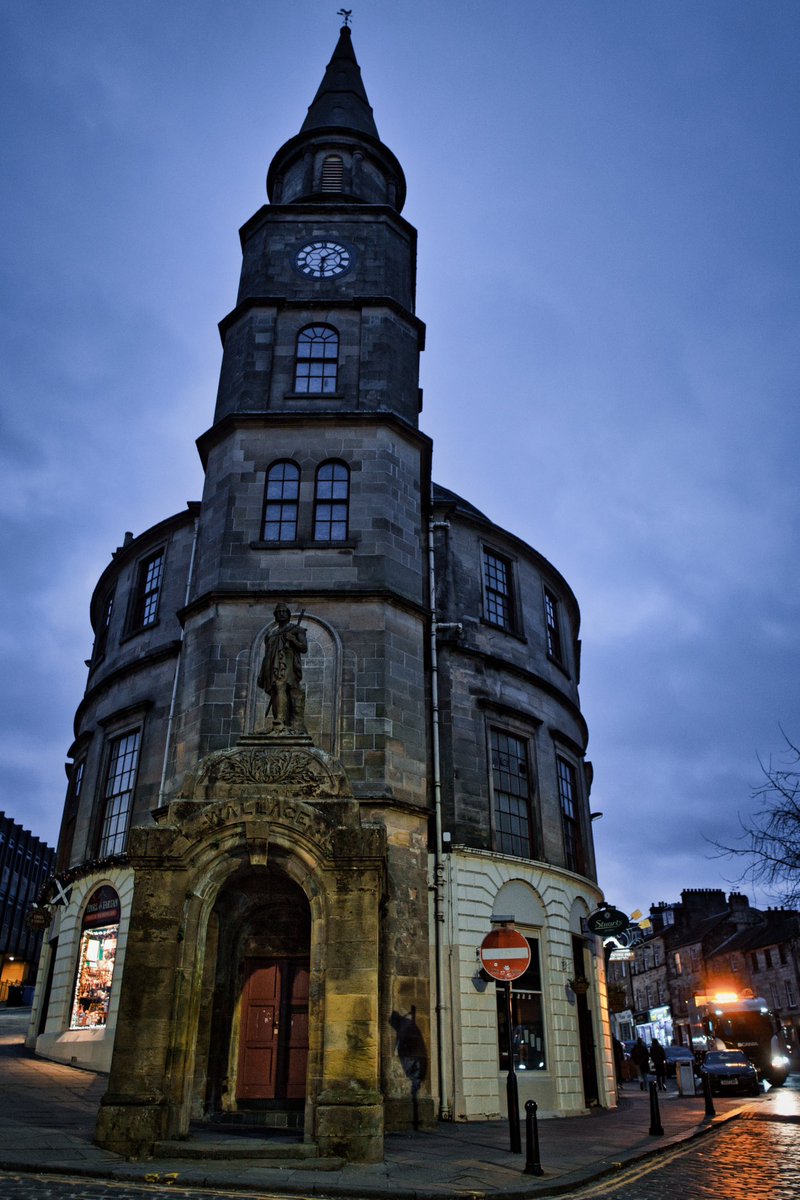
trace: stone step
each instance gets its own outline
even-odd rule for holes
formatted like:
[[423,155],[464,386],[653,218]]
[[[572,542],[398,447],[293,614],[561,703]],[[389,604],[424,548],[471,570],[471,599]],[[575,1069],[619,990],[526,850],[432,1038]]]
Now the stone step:
[[317,1144],[289,1140],[251,1136],[243,1137],[236,1134],[222,1134],[208,1133],[203,1135],[192,1135],[185,1139],[162,1141],[156,1144],[153,1157],[159,1159],[259,1161],[270,1168],[300,1170],[336,1170],[344,1164],[344,1160],[333,1157],[320,1158]]

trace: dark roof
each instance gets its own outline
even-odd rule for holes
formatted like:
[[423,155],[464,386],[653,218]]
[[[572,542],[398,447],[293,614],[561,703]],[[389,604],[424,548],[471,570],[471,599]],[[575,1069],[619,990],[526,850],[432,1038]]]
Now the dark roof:
[[379,140],[378,132],[362,80],[359,66],[353,49],[350,28],[342,27],[337,44],[320,85],[301,128],[301,132],[329,128],[350,129]]
[[735,932],[715,949],[714,953],[738,951],[744,953],[757,949],[786,942],[800,935],[800,913],[788,910],[768,910],[759,912],[759,921]]
[[433,497],[433,503],[447,505],[490,524],[491,523],[484,513],[455,493],[439,484],[433,483],[432,487]]

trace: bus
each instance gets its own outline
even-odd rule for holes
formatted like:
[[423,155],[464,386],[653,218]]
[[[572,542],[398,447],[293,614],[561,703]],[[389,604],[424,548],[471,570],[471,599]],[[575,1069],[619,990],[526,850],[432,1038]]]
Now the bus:
[[715,995],[695,995],[691,1018],[693,1044],[704,1050],[723,1049],[740,1050],[751,1060],[763,1077],[774,1087],[782,1086],[788,1076],[791,1064],[789,1049],[782,1034],[779,1020],[763,998],[751,994],[719,993]]

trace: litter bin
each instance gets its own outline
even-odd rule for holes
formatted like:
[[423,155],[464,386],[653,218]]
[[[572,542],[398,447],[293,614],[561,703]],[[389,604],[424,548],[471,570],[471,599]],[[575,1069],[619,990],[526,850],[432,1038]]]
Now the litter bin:
[[694,1064],[687,1061],[679,1061],[676,1068],[676,1072],[679,1095],[695,1095],[694,1070]]

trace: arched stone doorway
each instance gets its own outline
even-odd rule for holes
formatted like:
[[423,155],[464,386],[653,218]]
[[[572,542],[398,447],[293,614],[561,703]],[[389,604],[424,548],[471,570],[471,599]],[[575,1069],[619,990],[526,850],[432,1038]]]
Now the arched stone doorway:
[[[386,889],[387,838],[384,825],[363,820],[340,765],[319,750],[251,736],[233,750],[211,755],[187,784],[187,795],[159,809],[154,827],[132,829],[128,856],[135,873],[135,896],[120,997],[120,1016],[107,1093],[102,1100],[96,1128],[96,1142],[126,1156],[148,1156],[162,1138],[186,1137],[191,1120],[294,1100],[303,1112],[304,1138],[317,1144],[320,1154],[375,1162],[382,1156],[384,1100],[381,1090],[381,1002],[380,923]],[[267,1021],[280,1016],[268,1071]],[[296,1036],[281,1041],[280,1019],[295,1017]],[[306,997],[308,1045],[303,1045]]]
[[205,974],[207,1001],[201,1014],[199,1040],[206,1041],[206,1066],[202,1109],[206,1117],[242,1124],[301,1126],[307,1087],[309,1048],[309,1003],[311,968],[311,908],[303,890],[280,866],[242,867],[230,877],[220,891],[210,917]]

